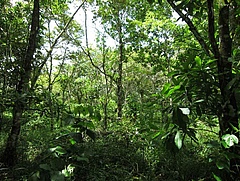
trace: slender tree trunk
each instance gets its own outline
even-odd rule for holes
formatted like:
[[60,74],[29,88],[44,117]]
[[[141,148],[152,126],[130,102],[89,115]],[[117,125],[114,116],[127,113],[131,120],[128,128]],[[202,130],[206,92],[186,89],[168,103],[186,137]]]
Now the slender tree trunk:
[[20,79],[16,87],[16,94],[18,95],[16,101],[14,102],[13,113],[13,123],[11,131],[7,141],[6,147],[4,152],[2,156],[2,160],[4,164],[9,166],[13,166],[16,164],[17,160],[17,145],[20,132],[21,128],[21,121],[23,113],[25,110],[25,106],[27,103],[27,98],[29,91],[29,82],[31,74],[32,67],[31,66],[33,58],[34,53],[36,49],[37,40],[37,36],[39,28],[39,0],[34,0],[34,6],[32,16],[31,28],[30,33],[26,55],[24,61],[23,59],[22,67],[22,71],[19,76],[20,76]]
[[122,28],[121,17],[120,18],[121,14],[119,10],[118,15],[118,25],[119,31],[118,29],[119,46],[119,53],[118,70],[117,87],[117,112],[118,120],[121,120],[122,118],[122,112],[124,95],[123,94],[122,79],[123,63],[124,59],[123,50],[124,48],[123,39],[122,35],[123,36]]

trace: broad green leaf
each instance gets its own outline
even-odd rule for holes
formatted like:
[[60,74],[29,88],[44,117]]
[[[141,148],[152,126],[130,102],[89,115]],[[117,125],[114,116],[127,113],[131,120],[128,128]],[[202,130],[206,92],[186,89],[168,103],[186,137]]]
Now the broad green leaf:
[[233,135],[228,134],[226,134],[222,136],[222,145],[226,148],[228,148],[234,145],[234,144],[238,144],[238,140],[239,141],[237,137],[236,136],[232,134]]
[[202,66],[202,61],[200,57],[198,56],[196,56],[195,59],[196,64],[200,67]]
[[177,149],[181,149],[183,140],[182,139],[182,135],[180,131],[176,131],[178,132],[176,133],[174,141],[176,146],[179,148]]

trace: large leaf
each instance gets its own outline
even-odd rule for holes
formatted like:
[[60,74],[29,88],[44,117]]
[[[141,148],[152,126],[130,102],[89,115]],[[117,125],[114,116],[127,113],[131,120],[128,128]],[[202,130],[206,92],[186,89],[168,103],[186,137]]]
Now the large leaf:
[[178,132],[176,133],[174,141],[176,146],[179,148],[177,149],[181,149],[182,147],[183,140],[182,139],[182,135],[180,131],[176,131]]
[[234,144],[238,144],[238,140],[239,141],[237,137],[235,135],[231,134],[232,135],[228,134],[226,134],[222,136],[222,145],[226,148],[228,148],[234,145]]
[[182,112],[184,115],[189,115],[190,113],[190,109],[188,108],[179,108]]

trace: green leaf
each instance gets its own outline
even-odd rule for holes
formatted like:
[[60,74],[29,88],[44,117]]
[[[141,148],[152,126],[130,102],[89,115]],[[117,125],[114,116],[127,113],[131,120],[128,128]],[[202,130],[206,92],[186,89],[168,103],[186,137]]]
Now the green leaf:
[[88,163],[89,161],[90,160],[86,157],[83,157],[77,156],[77,161],[84,161]]
[[218,161],[217,159],[216,166],[219,167],[217,168],[221,170],[224,169],[229,170],[230,168],[230,161],[226,159],[219,159]]
[[195,103],[199,103],[204,102],[204,99],[201,99],[194,102]]
[[177,149],[181,149],[183,141],[182,139],[182,135],[180,131],[176,131],[178,132],[176,133],[174,141],[176,146],[179,148]]
[[170,89],[168,93],[167,92],[166,97],[168,97],[172,94],[177,90],[181,88],[181,86],[179,85],[175,86],[173,87],[175,88]]
[[158,132],[152,136],[152,139],[154,139],[160,136],[162,133],[160,130],[159,132]]
[[155,0],[147,0],[149,4],[152,4],[154,1]]
[[165,94],[169,89],[171,85],[170,83],[166,83],[164,86],[162,91],[160,92],[163,94]]
[[212,173],[214,178],[215,178],[216,181],[222,181],[221,178],[213,173]]
[[202,66],[202,61],[200,57],[198,56],[196,56],[195,59],[196,64],[200,67]]
[[65,149],[60,146],[58,146],[56,147],[48,149],[52,152],[58,153],[58,154],[62,155],[67,153]]
[[162,5],[162,0],[158,0],[159,5]]
[[235,77],[227,84],[226,89],[229,90],[232,88],[236,81],[237,83],[238,81],[238,77],[237,76]]
[[47,164],[40,164],[39,166],[41,169],[50,171],[51,169],[49,165]]
[[99,111],[98,111],[94,113],[94,118],[96,121],[100,121],[101,119],[101,115]]
[[236,136],[232,134],[233,135],[228,134],[226,134],[222,136],[222,145],[226,148],[228,148],[234,145],[234,144],[238,144],[238,140],[239,141],[237,137]]
[[72,145],[76,144],[76,140],[72,138],[69,139],[69,140]]

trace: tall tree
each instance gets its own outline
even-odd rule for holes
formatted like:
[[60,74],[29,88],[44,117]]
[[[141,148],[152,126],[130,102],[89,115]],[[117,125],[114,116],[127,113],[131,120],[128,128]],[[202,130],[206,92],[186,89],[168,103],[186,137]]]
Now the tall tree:
[[[231,134],[235,134],[239,139],[239,135],[236,132],[235,128],[239,129],[238,114],[238,110],[233,86],[234,81],[232,71],[233,70],[231,58],[232,58],[232,45],[234,40],[232,39],[230,27],[234,27],[229,19],[231,17],[230,10],[231,9],[233,13],[236,7],[237,8],[235,1],[230,2],[226,1],[222,1],[219,3],[212,0],[207,0],[206,2],[198,1],[185,1],[181,2],[172,0],[166,0],[170,5],[178,14],[183,21],[188,25],[190,30],[193,34],[207,55],[216,59],[218,72],[218,77],[219,87],[221,95],[221,101],[218,113],[220,131],[220,135]],[[194,23],[194,18],[198,16],[194,12],[194,8],[200,8],[202,13],[202,10],[206,10],[208,19],[208,42],[207,42]],[[235,172],[235,179],[239,174],[239,170],[235,168],[240,164],[239,160],[235,159],[231,159],[231,170]],[[239,154],[239,149],[237,146],[229,151]],[[219,41],[215,38],[217,33],[219,37]],[[214,20],[218,18],[218,22]]]
[[39,30],[39,21],[40,13],[39,0],[34,0],[34,4],[33,8],[32,17],[31,28],[29,37],[28,42],[27,50],[23,59],[22,62],[20,60],[18,66],[20,67],[19,80],[16,85],[16,93],[18,98],[15,101],[13,107],[13,122],[11,132],[8,138],[6,148],[4,152],[2,157],[2,161],[7,165],[12,166],[16,163],[17,159],[17,144],[20,132],[21,126],[21,121],[23,113],[26,108],[27,101],[30,94],[29,90],[30,84],[29,86],[30,76],[31,78],[32,65],[34,58],[34,54],[36,50],[37,43],[37,37]]

